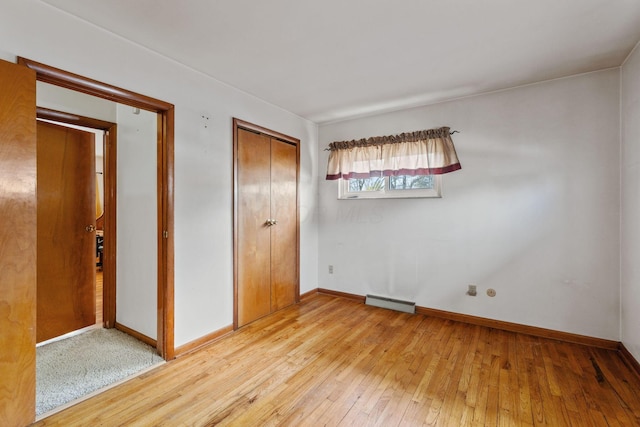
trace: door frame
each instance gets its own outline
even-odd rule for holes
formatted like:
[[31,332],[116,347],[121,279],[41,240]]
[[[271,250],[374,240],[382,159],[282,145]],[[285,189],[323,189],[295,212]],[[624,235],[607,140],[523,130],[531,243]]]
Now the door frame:
[[300,303],[300,193],[299,188],[300,166],[300,140],[295,138],[234,117],[232,121],[233,147],[233,187],[232,191],[233,203],[233,275],[233,297],[234,301],[233,310],[233,330],[238,329],[238,246],[239,241],[238,194],[238,130],[241,129],[248,131],[265,135],[295,146],[296,150],[296,230],[297,237],[296,242],[296,276],[295,303]]
[[103,170],[104,192],[103,196],[104,210],[104,237],[103,268],[103,325],[106,329],[115,327],[116,317],[116,247],[117,234],[116,229],[117,183],[117,124],[110,122],[45,108],[41,107],[36,107],[37,118],[104,131],[103,144],[104,161]]
[[[158,219],[157,239],[158,243],[157,330],[157,351],[166,360],[175,359],[174,330],[174,164],[174,105],[169,103],[59,69],[19,56],[17,63],[35,71],[37,80],[119,103],[143,109],[157,113],[157,173]],[[115,251],[110,254],[115,261]],[[115,209],[111,218],[115,221]],[[115,152],[111,155],[115,160]]]

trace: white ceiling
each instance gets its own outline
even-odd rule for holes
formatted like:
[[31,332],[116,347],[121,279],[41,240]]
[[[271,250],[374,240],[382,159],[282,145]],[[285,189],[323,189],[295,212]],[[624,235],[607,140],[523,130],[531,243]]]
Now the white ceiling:
[[640,0],[251,0],[43,0],[47,3],[314,122],[321,123],[414,106],[586,72],[620,66],[640,39]]

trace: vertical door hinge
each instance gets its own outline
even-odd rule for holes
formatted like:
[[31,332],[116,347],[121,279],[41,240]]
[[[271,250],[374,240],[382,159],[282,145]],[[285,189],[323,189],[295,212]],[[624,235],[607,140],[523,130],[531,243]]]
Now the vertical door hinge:
[[168,239],[169,235],[169,232],[166,230],[164,230],[163,233],[163,238]]

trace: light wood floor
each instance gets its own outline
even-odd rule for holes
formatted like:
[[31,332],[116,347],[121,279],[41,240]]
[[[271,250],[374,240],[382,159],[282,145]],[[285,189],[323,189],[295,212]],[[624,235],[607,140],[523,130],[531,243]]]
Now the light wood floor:
[[205,426],[218,425],[255,426],[271,425],[446,426],[570,426],[640,426],[640,379],[624,365],[616,352],[561,342],[418,315],[411,315],[370,307],[344,299],[320,295],[253,323],[232,335],[189,355],[185,356],[42,421],[37,425],[84,426]]

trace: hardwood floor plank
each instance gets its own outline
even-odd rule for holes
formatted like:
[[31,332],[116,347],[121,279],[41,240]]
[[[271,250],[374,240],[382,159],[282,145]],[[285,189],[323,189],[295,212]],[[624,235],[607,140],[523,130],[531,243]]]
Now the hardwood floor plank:
[[491,363],[489,367],[490,371],[490,377],[487,385],[488,391],[486,411],[485,424],[487,426],[497,426],[499,422],[499,390],[500,368],[500,360],[499,356],[494,354]]
[[483,354],[476,354],[476,365],[475,365],[477,380],[475,383],[474,392],[476,396],[473,402],[474,412],[471,425],[476,427],[485,426],[486,415],[487,411],[487,406],[489,391],[488,382],[489,384],[490,370],[487,366],[482,363]]
[[640,425],[640,378],[631,371],[615,351],[593,348],[420,315],[410,315],[367,306],[355,301],[319,294],[300,303],[254,322],[228,336],[63,411],[38,422],[36,426],[150,426],[212,426],[280,425],[289,426],[423,426],[587,426]]

